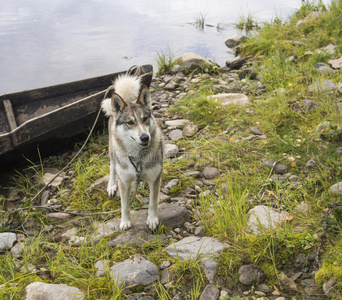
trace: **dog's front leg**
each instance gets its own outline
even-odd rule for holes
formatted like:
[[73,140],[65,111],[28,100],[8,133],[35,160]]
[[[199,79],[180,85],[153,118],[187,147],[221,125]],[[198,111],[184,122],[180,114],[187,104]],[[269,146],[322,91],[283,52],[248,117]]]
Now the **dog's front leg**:
[[110,167],[110,173],[109,180],[107,188],[107,192],[109,196],[114,196],[116,192],[117,188],[116,181],[115,167],[114,163],[111,158]]
[[120,229],[123,230],[127,230],[131,228],[130,207],[130,198],[129,200],[131,185],[131,181],[125,181],[125,183],[122,183],[119,179],[119,188],[121,200],[121,218]]
[[159,175],[157,179],[153,182],[150,183],[150,198],[148,212],[147,224],[153,232],[159,225],[158,212],[158,203],[159,193],[161,181],[161,176]]

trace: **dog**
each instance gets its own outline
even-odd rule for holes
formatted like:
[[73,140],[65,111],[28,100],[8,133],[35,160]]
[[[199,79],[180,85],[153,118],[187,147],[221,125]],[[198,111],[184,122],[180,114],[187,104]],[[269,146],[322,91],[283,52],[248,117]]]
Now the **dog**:
[[153,231],[158,227],[159,223],[157,208],[163,167],[163,140],[161,130],[156,121],[152,113],[150,92],[147,86],[141,87],[140,77],[127,74],[118,77],[113,84],[113,95],[109,98],[103,100],[101,105],[104,113],[109,119],[108,125],[109,135],[110,175],[107,190],[109,196],[114,196],[118,185],[121,202],[121,215],[120,230],[127,230],[132,227],[130,215],[130,192],[132,182],[141,180],[149,184],[150,195],[147,222],[148,227]]

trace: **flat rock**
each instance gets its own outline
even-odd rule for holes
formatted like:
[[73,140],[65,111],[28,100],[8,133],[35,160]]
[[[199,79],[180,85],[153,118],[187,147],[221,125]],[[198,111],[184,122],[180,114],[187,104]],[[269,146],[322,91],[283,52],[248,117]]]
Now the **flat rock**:
[[16,241],[17,241],[17,237],[15,233],[9,232],[2,232],[4,233],[0,233],[0,251],[3,251],[11,249]]
[[151,262],[147,260],[140,255],[136,254],[130,259],[128,259],[120,263],[115,264],[110,268],[110,272],[113,280],[117,281],[119,286],[128,286],[147,285],[159,280],[159,270],[157,266]]
[[49,213],[45,216],[49,219],[55,221],[60,221],[69,219],[73,216],[71,215],[66,213],[60,212],[55,212],[53,213]]
[[111,265],[111,261],[109,260],[100,260],[95,262],[94,267],[97,271],[97,272],[96,276],[98,277],[103,276],[106,272],[107,270],[108,272]]
[[246,225],[246,231],[255,234],[259,234],[263,232],[263,230],[268,230],[272,228],[280,225],[288,214],[287,212],[282,212],[280,213],[273,209],[263,205],[258,205],[260,206],[256,206],[248,212],[248,219]]
[[331,186],[330,188],[330,192],[336,194],[342,194],[342,182],[338,182],[340,183],[337,183]]
[[185,125],[189,122],[190,122],[189,120],[185,119],[178,119],[174,120],[171,120],[165,121],[165,125],[173,128],[174,129],[183,129]]
[[[191,221],[190,215],[188,211],[185,207],[181,206],[176,203],[160,203],[158,210],[158,214],[160,222],[162,225],[174,228],[178,227],[187,222]],[[121,232],[119,227],[120,223],[120,216],[109,220],[98,227],[96,236],[94,241],[98,241],[100,238]],[[147,216],[147,209],[137,210],[131,211],[132,229],[134,231],[143,231],[148,233],[152,233],[150,229],[146,224]]]
[[183,138],[183,135],[181,130],[179,129],[174,129],[176,130],[172,130],[169,134],[169,138],[174,141],[178,140]]
[[148,244],[148,245],[155,244],[159,244],[166,245],[167,243],[167,239],[165,235],[153,235],[142,231],[140,232],[136,232],[130,231],[122,234],[116,237],[112,240],[106,244],[110,247],[114,247],[119,245],[123,245],[142,246]]
[[231,49],[239,45],[241,42],[242,41],[247,39],[247,36],[241,35],[235,35],[229,38],[225,41],[225,45],[229,48],[231,48]]
[[200,297],[200,300],[217,300],[219,298],[220,294],[219,289],[215,286],[217,285],[212,284],[208,284],[204,289]]
[[327,79],[320,79],[322,80],[317,80],[316,82],[309,86],[309,90],[310,92],[319,91],[323,92],[332,90],[332,89],[336,87],[336,83],[333,82]]
[[202,261],[201,264],[203,268],[205,274],[209,282],[209,283],[213,283],[217,273],[218,264],[215,260],[211,258],[212,259]]
[[278,276],[279,281],[281,289],[286,292],[291,294],[298,293],[299,291],[297,286],[293,280],[285,275],[284,273],[280,273]]
[[213,96],[208,96],[208,100],[209,99],[217,100],[223,106],[234,105],[241,106],[245,106],[250,104],[250,101],[247,95],[236,93],[220,93],[222,94],[211,95]]
[[103,177],[98,179],[87,188],[87,191],[88,193],[92,193],[98,191],[106,191],[109,180],[109,175]]
[[177,156],[177,155],[179,151],[178,146],[173,144],[166,144],[164,150],[164,157],[165,159],[169,158],[173,158],[173,157]]
[[328,61],[329,63],[332,67],[332,68],[337,69],[341,69],[342,67],[342,56],[336,59],[332,59]]
[[174,258],[178,257],[183,260],[188,260],[197,258],[210,257],[214,257],[220,254],[224,248],[230,247],[228,245],[210,237],[199,237],[191,236],[182,239],[176,243],[170,245],[165,249],[168,254]]
[[37,299],[46,300],[84,300],[84,293],[79,289],[75,287],[69,286],[65,284],[49,284],[41,282],[36,282],[29,284],[26,288],[26,296],[25,300],[39,300]]
[[181,71],[188,69],[197,68],[202,68],[208,66],[213,65],[210,61],[199,55],[195,53],[190,52],[184,54],[178,58],[177,58],[175,62],[179,65],[178,72]]
[[262,159],[261,162],[267,167],[271,169],[273,168],[273,171],[277,174],[283,174],[287,172],[288,171],[288,167],[272,160],[270,159]]
[[212,179],[218,176],[219,174],[220,176],[220,173],[218,169],[213,167],[205,167],[202,172],[203,177],[207,179]]
[[[44,184],[48,184],[56,175],[60,170],[53,168],[44,168],[44,172],[43,179]],[[64,177],[61,175],[58,175],[51,183],[51,187],[55,188],[60,187],[64,180]]]
[[263,282],[265,278],[265,274],[263,270],[258,266],[254,265],[244,265],[239,268],[238,274],[239,278],[239,282],[244,285],[247,286],[254,284],[257,284]]

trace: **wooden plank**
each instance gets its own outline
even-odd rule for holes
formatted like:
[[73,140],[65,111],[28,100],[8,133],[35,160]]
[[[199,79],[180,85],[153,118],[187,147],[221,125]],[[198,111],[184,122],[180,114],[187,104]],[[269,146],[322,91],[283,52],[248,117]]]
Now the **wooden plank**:
[[[4,106],[7,118],[11,131],[14,131],[17,127],[17,125],[13,109],[12,105],[10,100],[7,99],[3,101]],[[18,145],[18,140],[16,135],[13,135],[11,136],[13,145],[16,146]]]

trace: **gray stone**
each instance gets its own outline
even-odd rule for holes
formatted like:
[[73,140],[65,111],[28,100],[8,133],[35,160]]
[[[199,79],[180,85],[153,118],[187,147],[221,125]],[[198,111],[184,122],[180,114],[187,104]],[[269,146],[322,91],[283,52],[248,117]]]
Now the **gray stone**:
[[175,141],[183,138],[183,135],[181,130],[177,129],[174,130],[173,130],[169,133],[169,137],[170,139]]
[[209,283],[213,283],[217,273],[218,263],[213,259],[209,259],[207,260],[203,260],[201,263],[202,266],[205,274],[209,282]]
[[19,242],[18,242],[11,248],[10,252],[11,250],[12,255],[16,258],[21,258],[21,254],[24,248],[23,243]]
[[188,122],[184,127],[182,132],[185,137],[190,137],[194,136],[197,132],[198,130],[198,126],[192,122]]
[[217,300],[219,297],[220,293],[218,288],[213,284],[208,284],[204,289],[200,297],[200,300]]
[[[175,203],[160,203],[158,210],[158,214],[160,222],[162,225],[174,228],[178,227],[182,224],[191,220],[190,214],[186,208]],[[121,232],[119,227],[120,223],[120,217],[116,217],[107,221],[99,226],[97,230],[97,234],[94,241],[98,241],[100,238]],[[131,210],[132,230],[135,231],[144,231],[150,233],[152,232],[146,224],[147,216],[147,210]]]
[[112,240],[106,244],[110,247],[115,247],[119,245],[126,245],[139,246],[155,244],[159,244],[166,245],[167,241],[167,239],[165,235],[152,235],[142,231],[140,232],[136,232],[130,231],[122,234],[116,237]]
[[164,153],[164,157],[165,159],[169,158],[173,158],[173,157],[177,156],[179,150],[177,145],[171,144],[166,144],[165,146]]
[[330,188],[330,192],[336,194],[342,194],[342,182],[338,182],[340,183],[337,183],[331,186]]
[[164,86],[164,89],[170,91],[172,91],[176,89],[177,85],[173,82],[170,82]]
[[311,159],[303,166],[306,168],[312,168],[316,167],[317,163],[315,160]]
[[285,275],[284,273],[280,273],[278,276],[279,281],[281,289],[285,292],[289,293],[290,294],[295,294],[299,292],[298,288],[294,281],[290,278]]
[[258,266],[254,265],[244,265],[239,268],[238,274],[239,278],[239,282],[244,285],[247,286],[260,283],[264,281],[265,277],[264,271]]
[[202,172],[203,177],[207,179],[212,179],[216,177],[220,174],[219,170],[217,168],[209,167],[205,167]]
[[[53,168],[44,168],[44,172],[43,179],[44,184],[48,184],[58,173],[60,170]],[[64,180],[64,176],[60,175],[59,175],[52,181],[50,185],[51,185],[52,189],[55,189],[61,186]]]
[[45,216],[49,219],[55,221],[60,221],[69,219],[73,216],[71,214],[60,212],[55,212],[53,213],[49,213]]
[[239,45],[241,42],[242,41],[247,39],[247,37],[243,35],[235,35],[229,38],[225,41],[225,45],[229,48],[231,48],[231,49]]
[[157,266],[151,262],[147,260],[140,255],[136,254],[130,259],[128,259],[120,263],[115,264],[110,268],[110,272],[112,277],[114,281],[117,281],[119,286],[126,286],[147,285],[159,280],[159,271]]
[[172,282],[172,275],[171,271],[167,270],[164,270],[162,273],[161,278],[160,280],[163,285],[165,285],[171,282]]
[[41,200],[41,205],[45,205],[47,203],[48,199],[50,196],[50,191],[46,190],[42,193],[41,198],[40,202]]
[[320,123],[316,128],[316,132],[320,132],[328,128],[330,128],[331,124],[331,122],[329,121],[325,121],[327,122]]
[[266,284],[262,283],[258,285],[256,289],[259,291],[264,292],[262,293],[266,293],[270,292],[270,289]]
[[268,230],[274,227],[279,226],[283,222],[285,217],[288,216],[288,212],[278,212],[272,208],[262,205],[258,205],[260,206],[256,206],[248,212],[248,219],[246,225],[246,231],[255,234],[259,234],[263,232],[263,230]]
[[204,230],[202,226],[198,226],[197,228],[196,226],[195,233],[194,231],[195,236],[203,237],[204,235]]
[[165,121],[165,125],[169,127],[172,127],[172,129],[183,129],[187,123],[191,122],[190,121],[186,119],[178,119],[174,120],[171,120]]
[[302,202],[298,204],[295,208],[295,211],[299,212],[303,214],[307,214],[307,213],[310,209],[310,208],[303,200]]
[[222,94],[211,95],[213,96],[208,96],[208,99],[213,99],[214,101],[216,100],[223,106],[234,105],[241,106],[245,106],[250,104],[250,101],[247,95],[236,93],[220,93]]
[[109,180],[109,175],[103,177],[98,179],[87,188],[87,192],[90,193],[91,193],[99,191],[106,191]]
[[322,80],[318,80],[313,84],[309,86],[309,91],[312,92],[318,91],[323,92],[329,91],[336,87],[336,83],[333,82],[327,79],[320,79]]
[[332,68],[337,69],[341,69],[342,67],[342,56],[336,59],[333,59],[328,61],[329,63],[332,67]]
[[273,168],[273,171],[277,174],[283,174],[287,172],[288,168],[287,166],[281,164],[270,159],[262,159],[261,162],[267,167],[271,169]]
[[337,147],[339,148],[336,148],[335,152],[339,154],[342,154],[342,147]]
[[227,60],[226,62],[226,66],[230,69],[239,69],[246,63],[246,59],[241,57],[242,56],[239,56],[234,59],[232,60]]
[[317,53],[326,53],[331,55],[335,55],[336,53],[336,45],[330,44],[317,50]]
[[96,276],[98,277],[102,276],[107,272],[105,271],[109,271],[110,266],[111,262],[108,260],[100,260],[95,262],[94,267],[97,271],[97,272]]
[[169,261],[163,261],[160,266],[161,271],[162,270],[166,269],[171,266],[171,262]]
[[209,237],[203,237],[203,238],[191,236],[182,239],[176,243],[170,245],[165,249],[168,254],[174,258],[178,257],[182,260],[187,260],[205,257],[212,257],[216,256],[224,250],[222,249],[229,247],[228,245],[221,242],[213,238]]
[[250,132],[256,135],[263,135],[262,131],[258,128],[256,127],[251,127],[250,130]]
[[2,232],[4,233],[0,233],[0,251],[3,251],[11,249],[16,241],[17,241],[17,237],[15,233],[7,232]]
[[166,190],[169,192],[171,189],[178,185],[179,181],[179,179],[173,179],[167,183],[164,188]]
[[75,287],[69,286],[65,284],[49,284],[41,282],[36,282],[29,284],[26,288],[26,296],[25,300],[39,300],[37,299],[46,300],[84,300],[84,293],[79,289]]
[[327,297],[331,298],[335,296],[336,296],[336,291],[335,293],[334,287],[336,284],[336,282],[333,277],[328,280],[328,281],[323,283],[323,289],[324,293]]

